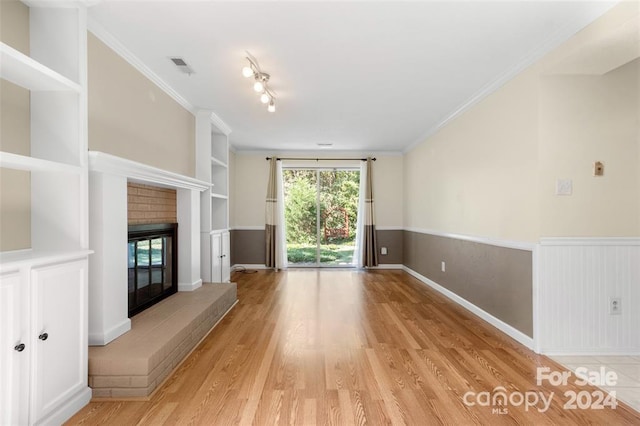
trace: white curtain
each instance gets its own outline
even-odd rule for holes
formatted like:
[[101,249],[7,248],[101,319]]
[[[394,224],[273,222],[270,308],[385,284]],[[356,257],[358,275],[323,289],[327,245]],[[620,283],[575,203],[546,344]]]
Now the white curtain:
[[286,224],[284,218],[284,200],[283,185],[282,162],[277,160],[273,156],[270,160],[270,165],[269,178],[267,187],[265,227],[266,255],[265,266],[276,269],[286,269],[287,265],[286,230],[285,231]]
[[276,270],[281,269],[285,269],[288,267],[287,254],[286,231],[286,225],[284,213],[284,199],[283,176],[283,172],[282,161],[277,161],[277,168],[276,180],[277,184],[277,223],[280,225],[276,227],[276,253],[275,266]]
[[362,162],[360,174],[360,187],[358,215],[356,237],[356,248],[354,252],[354,257],[356,264],[359,268],[368,267],[373,267],[378,265],[377,247],[374,212],[374,207],[371,166],[372,162],[371,158],[367,158],[367,160]]
[[366,188],[365,182],[367,181],[367,165],[365,161],[361,161],[360,167],[359,186],[359,199],[357,216],[356,235],[356,241],[352,264],[356,265],[359,269],[365,266],[364,265],[362,254],[362,249],[364,242],[364,222],[365,224],[364,215],[365,210]]

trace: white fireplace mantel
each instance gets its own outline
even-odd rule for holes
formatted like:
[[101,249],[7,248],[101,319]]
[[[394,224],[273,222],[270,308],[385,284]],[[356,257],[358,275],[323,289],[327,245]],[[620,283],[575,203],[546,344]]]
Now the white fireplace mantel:
[[130,181],[147,184],[176,189],[185,189],[196,190],[201,192],[211,187],[211,183],[158,168],[98,151],[89,151],[88,155],[89,159],[89,170],[92,172],[99,172],[119,176],[124,176]]
[[211,187],[210,183],[101,152],[89,151],[89,214],[90,248],[96,252],[90,257],[89,280],[89,345],[104,345],[130,330],[131,326],[128,311],[127,243],[128,239],[127,208],[127,181],[175,189],[177,193],[178,244],[178,291],[193,291],[202,285],[200,266],[200,193]]

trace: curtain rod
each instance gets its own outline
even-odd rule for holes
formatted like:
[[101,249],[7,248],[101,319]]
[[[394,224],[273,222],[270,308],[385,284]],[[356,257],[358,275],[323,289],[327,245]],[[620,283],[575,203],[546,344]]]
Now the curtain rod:
[[[294,158],[276,157],[277,162],[278,161],[283,160],[304,160],[327,161],[352,161],[356,160],[363,161],[367,161],[367,159],[365,158]],[[274,157],[266,157],[267,161]],[[376,161],[376,157],[370,159],[373,161]]]

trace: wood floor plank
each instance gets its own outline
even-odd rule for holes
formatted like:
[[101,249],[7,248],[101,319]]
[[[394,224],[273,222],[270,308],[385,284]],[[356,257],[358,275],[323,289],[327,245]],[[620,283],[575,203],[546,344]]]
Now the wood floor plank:
[[[201,343],[148,401],[92,402],[68,421],[69,425],[273,425],[386,425],[548,424],[587,425],[640,424],[640,414],[621,404],[614,410],[566,410],[564,392],[595,391],[593,386],[536,384],[536,368],[545,366],[561,372],[564,368],[546,357],[536,354],[402,271],[308,270],[262,271],[251,274],[235,273],[232,279],[238,283],[238,304]],[[468,396],[493,392],[504,388],[506,394],[537,392],[553,397],[547,411],[515,404],[499,407],[468,403]]]

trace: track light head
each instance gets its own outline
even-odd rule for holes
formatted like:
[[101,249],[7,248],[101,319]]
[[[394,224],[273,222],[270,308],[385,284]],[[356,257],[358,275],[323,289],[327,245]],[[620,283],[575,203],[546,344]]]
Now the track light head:
[[273,91],[269,89],[268,84],[267,84],[270,78],[269,74],[261,71],[257,61],[248,51],[246,58],[249,63],[248,65],[242,68],[242,75],[247,78],[253,76],[255,80],[253,84],[253,88],[255,92],[260,93],[260,98],[261,102],[268,105],[267,110],[270,112],[275,112],[275,95]]
[[250,77],[254,75],[254,71],[253,70],[250,66],[244,66],[242,70],[242,75],[246,78]]

